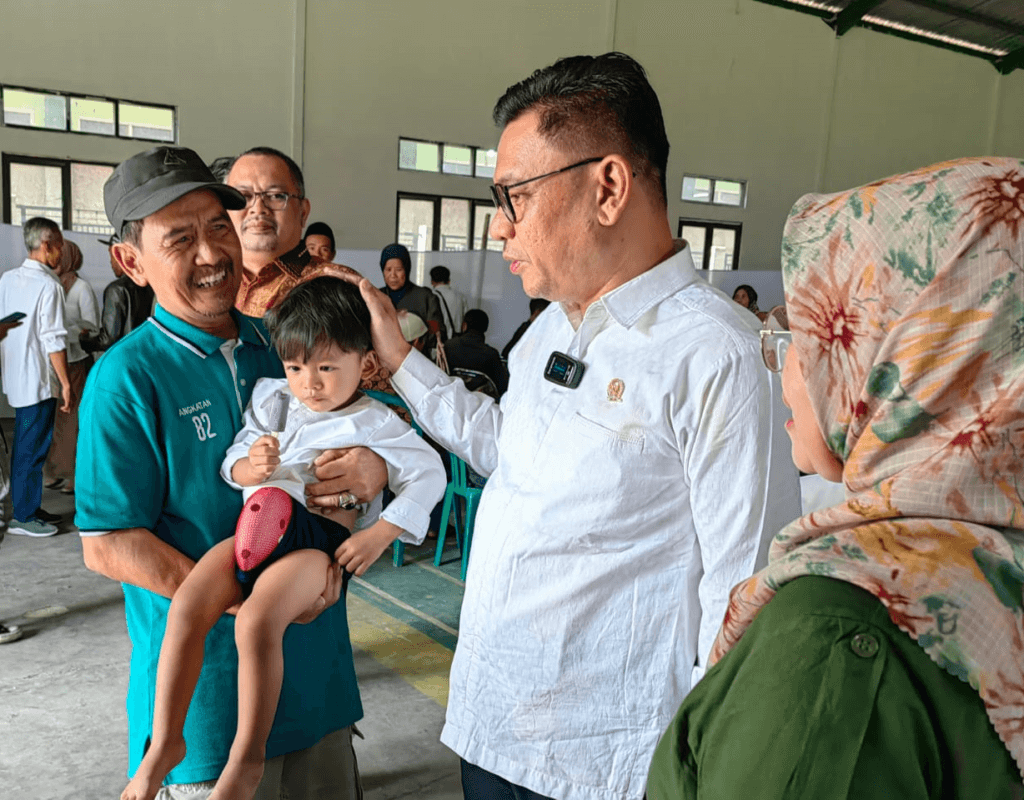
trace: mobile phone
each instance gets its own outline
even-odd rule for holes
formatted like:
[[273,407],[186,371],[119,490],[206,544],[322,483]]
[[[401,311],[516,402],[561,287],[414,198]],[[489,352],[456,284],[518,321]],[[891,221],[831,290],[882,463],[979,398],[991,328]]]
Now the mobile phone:
[[0,323],[9,323],[18,321],[24,318],[26,314],[20,311],[16,311],[0,319]]

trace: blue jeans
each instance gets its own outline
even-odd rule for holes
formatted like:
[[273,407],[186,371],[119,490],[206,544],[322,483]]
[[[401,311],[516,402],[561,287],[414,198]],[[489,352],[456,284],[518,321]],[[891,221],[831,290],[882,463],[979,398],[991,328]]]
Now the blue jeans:
[[11,492],[14,519],[24,522],[33,518],[40,509],[43,489],[43,467],[52,439],[57,400],[52,398],[30,406],[15,408],[15,426],[11,457]]
[[488,771],[461,759],[461,774],[464,796],[465,800],[552,800],[523,787],[514,784]]

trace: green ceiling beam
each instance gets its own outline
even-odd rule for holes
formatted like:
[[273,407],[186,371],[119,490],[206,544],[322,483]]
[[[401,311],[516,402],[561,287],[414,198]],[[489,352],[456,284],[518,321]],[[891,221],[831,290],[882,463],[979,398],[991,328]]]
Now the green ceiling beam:
[[1023,47],[1009,53],[1005,56],[994,60],[993,63],[1002,75],[1008,74],[1016,69],[1024,67],[1024,47]]
[[1014,36],[1024,36],[1024,26],[1010,23],[966,9],[952,6],[945,3],[932,0],[903,0],[911,5],[951,16],[955,18],[970,22]]
[[860,23],[863,16],[882,4],[886,0],[854,0],[848,6],[827,22],[835,31],[838,38],[842,36]]
[[[819,17],[836,31],[837,36],[841,36],[853,27],[857,26],[896,37],[987,60],[1002,74],[1008,74],[1016,69],[1024,69],[1024,48],[1020,48],[1000,57],[963,46],[863,20],[863,17],[882,4],[885,0],[856,0],[838,14],[786,0],[754,0],[759,2]],[[902,0],[909,4],[926,8],[1024,37],[1024,28],[959,8],[954,8],[934,0]]]

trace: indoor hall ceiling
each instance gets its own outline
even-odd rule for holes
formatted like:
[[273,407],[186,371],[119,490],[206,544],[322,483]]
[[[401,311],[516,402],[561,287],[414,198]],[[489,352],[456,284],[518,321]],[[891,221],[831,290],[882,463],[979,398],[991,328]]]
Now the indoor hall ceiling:
[[987,59],[1004,75],[1024,66],[1024,0],[756,0],[766,3],[812,14],[821,18],[841,36],[854,27],[862,27]]

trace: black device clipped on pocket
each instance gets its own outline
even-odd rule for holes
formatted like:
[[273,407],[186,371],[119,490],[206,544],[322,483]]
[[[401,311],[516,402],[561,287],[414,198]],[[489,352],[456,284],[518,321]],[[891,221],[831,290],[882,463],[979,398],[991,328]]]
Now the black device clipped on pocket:
[[553,383],[572,389],[577,388],[581,381],[586,366],[580,361],[555,350],[550,356],[544,372],[544,378]]

